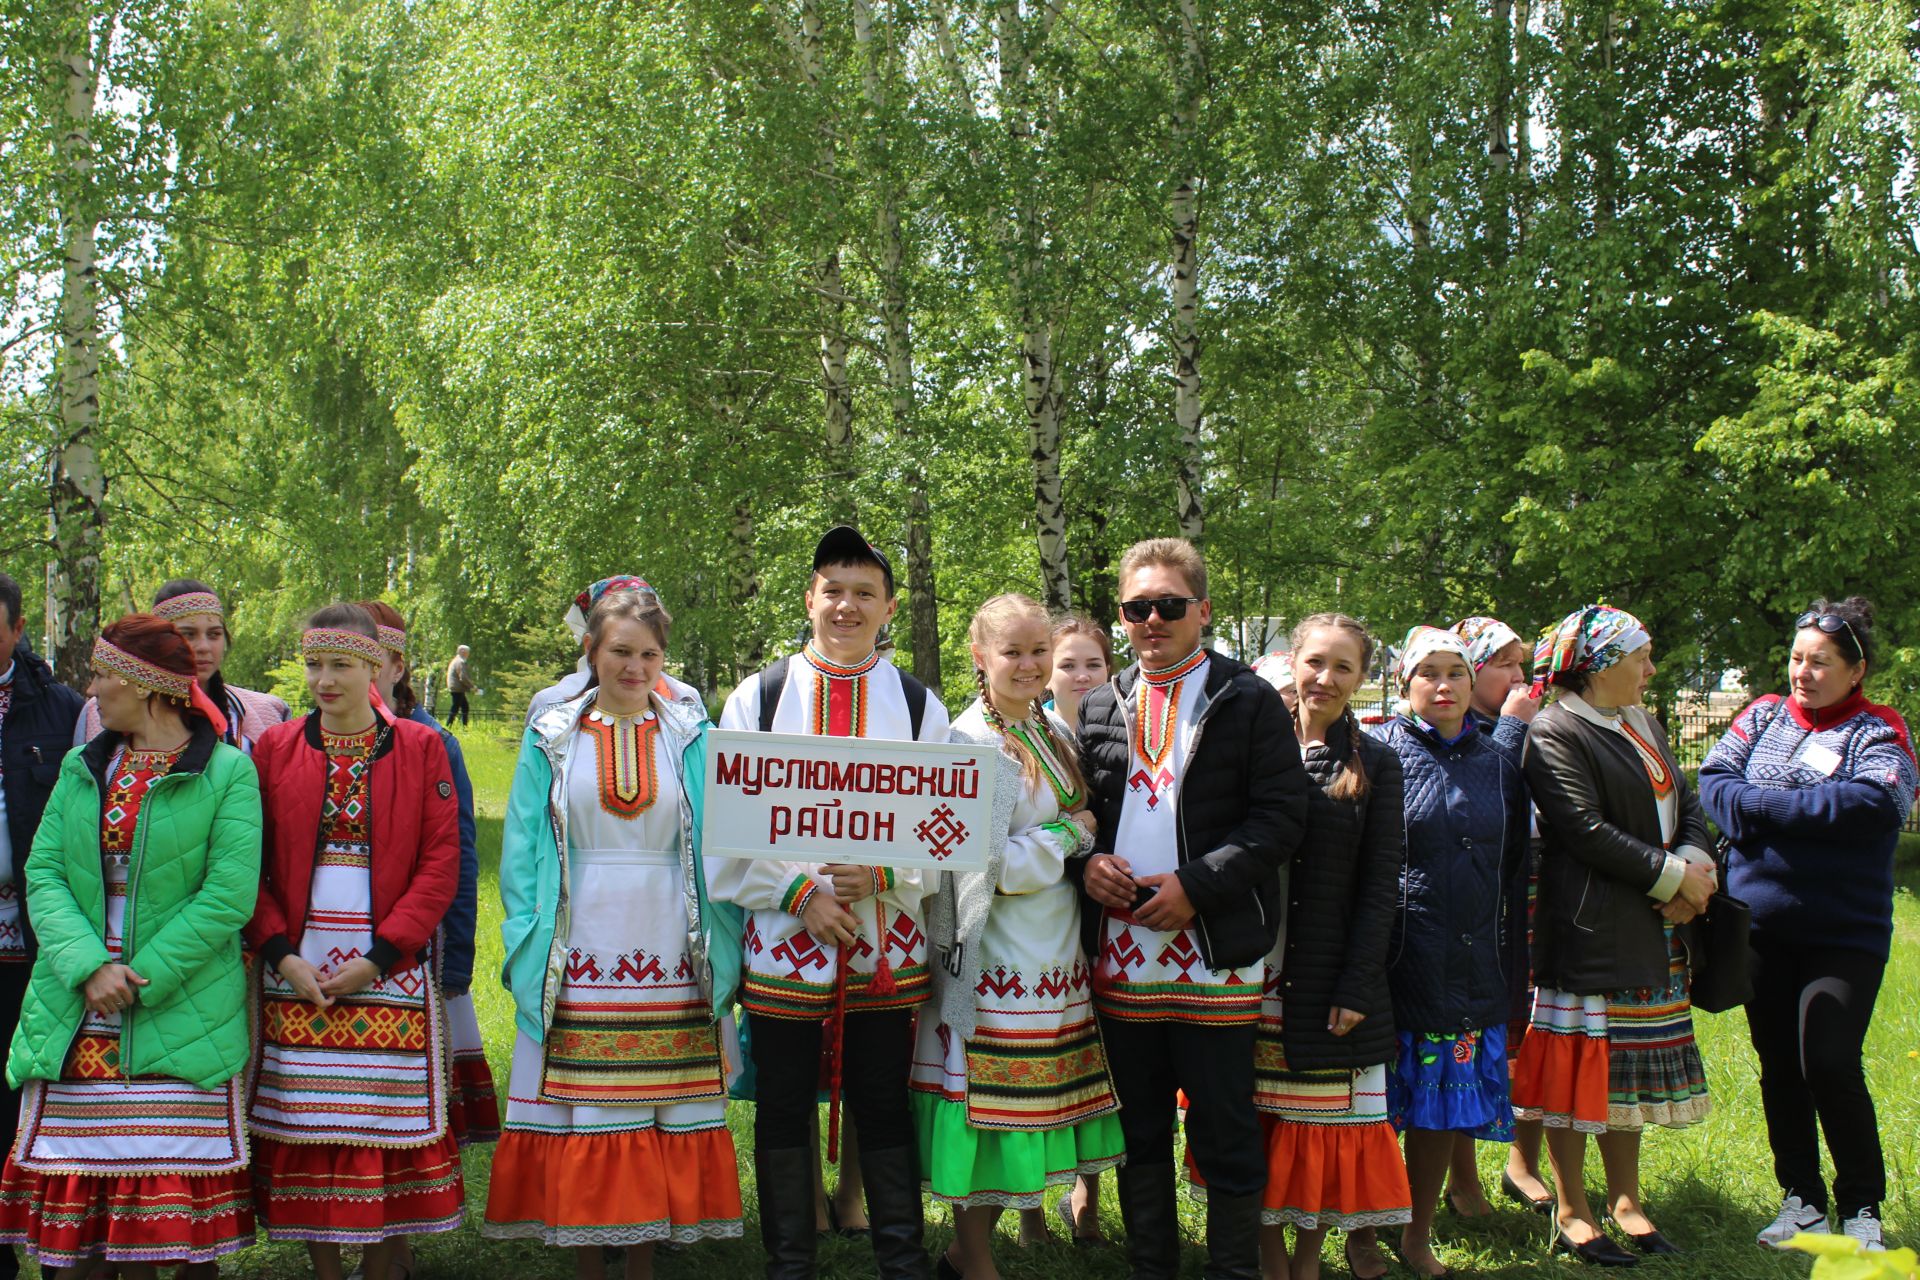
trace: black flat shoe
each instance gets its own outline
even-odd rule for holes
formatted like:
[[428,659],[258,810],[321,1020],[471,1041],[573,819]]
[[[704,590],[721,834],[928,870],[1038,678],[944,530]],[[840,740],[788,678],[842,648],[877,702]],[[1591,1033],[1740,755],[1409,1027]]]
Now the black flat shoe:
[[[1634,1247],[1642,1254],[1653,1256],[1664,1255],[1683,1255],[1684,1251],[1674,1245],[1658,1229],[1642,1234],[1635,1234],[1627,1232],[1622,1228],[1623,1233]],[[1616,1219],[1614,1225],[1619,1225]]]
[[963,1274],[951,1261],[943,1251],[936,1259],[935,1272],[937,1280],[964,1280]]
[[1632,1267],[1638,1264],[1639,1259],[1624,1249],[1609,1236],[1603,1232],[1590,1241],[1580,1244],[1573,1243],[1563,1231],[1557,1231],[1553,1248],[1555,1252],[1562,1252],[1572,1255],[1585,1264],[1606,1267]]
[[1501,1177],[1501,1187],[1504,1195],[1538,1213],[1547,1214],[1553,1212],[1556,1204],[1555,1198],[1551,1196],[1537,1199],[1526,1194],[1512,1178],[1509,1174],[1503,1171]]

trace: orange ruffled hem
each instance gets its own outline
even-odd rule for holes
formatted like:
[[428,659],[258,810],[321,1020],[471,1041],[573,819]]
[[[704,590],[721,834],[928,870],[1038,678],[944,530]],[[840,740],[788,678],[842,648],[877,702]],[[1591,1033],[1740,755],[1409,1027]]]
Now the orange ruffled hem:
[[1387,1120],[1361,1124],[1315,1124],[1261,1115],[1267,1148],[1269,1176],[1263,1198],[1263,1223],[1291,1225],[1311,1230],[1334,1227],[1346,1230],[1403,1223],[1410,1221],[1411,1191],[1397,1135]]
[[493,1238],[536,1238],[551,1246],[625,1245],[668,1239],[681,1243],[742,1235],[740,1182],[735,1151],[728,1129],[720,1126],[675,1133],[652,1128],[605,1134],[554,1135],[508,1127],[496,1149],[483,1233]]
[[1597,1134],[1608,1130],[1610,1088],[1608,1041],[1584,1034],[1558,1034],[1535,1029],[1528,1037],[1525,1050],[1516,1063],[1512,1079],[1512,1101],[1517,1119],[1540,1120],[1547,1126]]
[[[1289,1225],[1311,1230],[1331,1227],[1346,1230],[1402,1224],[1411,1220],[1411,1192],[1397,1133],[1387,1120],[1357,1124],[1313,1124],[1260,1114],[1268,1161],[1268,1181],[1263,1195],[1262,1220],[1265,1225]],[[1189,1151],[1184,1165],[1195,1192],[1204,1192],[1205,1184]]]

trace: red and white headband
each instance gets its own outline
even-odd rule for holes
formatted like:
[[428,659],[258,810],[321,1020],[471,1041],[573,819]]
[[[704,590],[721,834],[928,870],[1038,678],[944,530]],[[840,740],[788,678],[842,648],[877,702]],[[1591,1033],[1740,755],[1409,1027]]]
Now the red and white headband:
[[190,615],[207,614],[224,617],[223,605],[217,596],[211,592],[197,591],[184,593],[157,603],[152,610],[154,616],[171,622]]
[[129,683],[156,693],[184,701],[191,700],[194,682],[192,674],[184,675],[168,670],[129,652],[100,636],[95,641],[90,662],[96,670],[113,674]]
[[386,659],[386,651],[378,640],[357,631],[339,628],[312,628],[303,632],[301,642],[302,655],[305,659],[326,654],[341,655],[363,659],[377,666],[383,666]]

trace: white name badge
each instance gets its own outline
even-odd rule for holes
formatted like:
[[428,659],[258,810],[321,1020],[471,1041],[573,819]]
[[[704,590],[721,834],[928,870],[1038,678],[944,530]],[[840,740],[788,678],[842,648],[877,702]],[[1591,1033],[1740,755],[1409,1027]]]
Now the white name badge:
[[709,731],[702,853],[714,857],[971,871],[986,869],[996,767],[994,748],[955,743],[928,743],[715,729]]
[[1842,758],[1836,752],[1822,744],[1814,743],[1806,748],[1800,758],[1800,763],[1823,776],[1831,776],[1841,766]]

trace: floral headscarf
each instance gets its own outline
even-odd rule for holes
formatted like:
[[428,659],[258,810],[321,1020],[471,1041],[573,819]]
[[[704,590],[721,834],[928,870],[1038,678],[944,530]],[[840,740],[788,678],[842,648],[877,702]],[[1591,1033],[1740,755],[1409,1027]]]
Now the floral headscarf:
[[1521,639],[1516,630],[1494,617],[1477,615],[1460,620],[1451,630],[1466,643],[1474,671],[1478,674],[1495,654]]
[[1291,651],[1281,650],[1263,656],[1255,660],[1251,667],[1253,671],[1278,691],[1284,692],[1295,687],[1295,681]]
[[1649,632],[1635,616],[1611,606],[1596,604],[1575,611],[1542,635],[1535,648],[1533,692],[1538,695],[1549,685],[1561,683],[1566,675],[1576,673],[1595,673],[1606,670],[1652,640]]
[[1470,672],[1478,673],[1466,642],[1452,631],[1424,625],[1411,628],[1402,643],[1399,667],[1399,674],[1403,687],[1410,681],[1420,662],[1436,653],[1455,653],[1467,662]]

